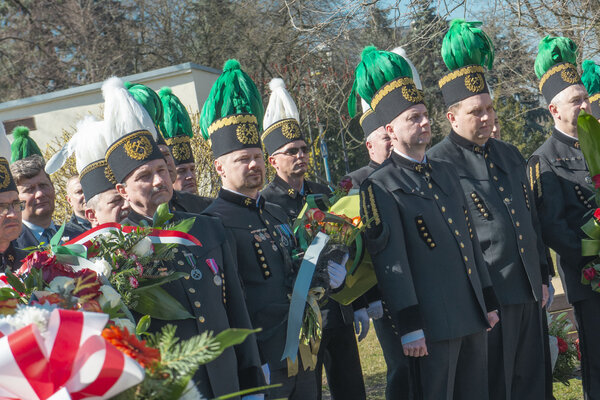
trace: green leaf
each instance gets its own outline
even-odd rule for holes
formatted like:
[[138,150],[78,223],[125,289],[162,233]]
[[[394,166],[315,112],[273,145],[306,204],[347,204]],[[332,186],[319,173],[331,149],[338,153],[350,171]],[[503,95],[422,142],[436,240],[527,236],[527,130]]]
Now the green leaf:
[[168,203],[164,203],[159,205],[153,217],[153,227],[161,227],[167,223],[171,218],[173,218],[174,214],[170,213],[168,205]]
[[579,116],[577,121],[578,137],[585,160],[588,165],[591,177],[600,174],[600,124],[595,117],[582,111]]
[[[153,288],[184,277],[190,275],[184,272],[175,272],[164,277],[150,280],[144,282],[144,285],[137,288],[132,291],[135,292],[143,292],[151,288]],[[145,282],[151,282],[147,284]]]
[[12,299],[16,299],[20,298],[20,295],[14,290],[10,288],[6,287],[2,288],[0,288],[0,301],[2,301]]
[[178,222],[178,223],[169,228],[169,230],[178,231],[182,232],[187,233],[190,231],[193,226],[195,222],[195,217],[191,217],[193,218],[188,218]]
[[237,345],[243,342],[249,335],[253,333],[260,332],[262,329],[240,329],[230,328],[232,329],[227,329],[219,333],[215,338],[215,339],[219,344],[218,354],[220,355],[223,351],[229,347]]
[[141,314],[145,314],[149,315],[153,318],[161,320],[172,320],[193,319],[194,317],[174,298],[170,295],[161,287],[156,287],[152,290],[149,290],[138,293],[138,304],[132,309]]
[[7,270],[6,273],[7,282],[16,290],[19,292],[24,293],[29,293],[27,289],[20,279],[17,277],[11,272]]
[[136,327],[136,335],[141,335],[141,334],[146,332],[149,328],[151,323],[151,317],[148,315],[144,315],[139,321]]
[[50,242],[49,244],[53,247],[57,246],[59,244],[62,237],[63,233],[65,229],[65,224],[63,224],[58,230],[55,234],[50,240]]

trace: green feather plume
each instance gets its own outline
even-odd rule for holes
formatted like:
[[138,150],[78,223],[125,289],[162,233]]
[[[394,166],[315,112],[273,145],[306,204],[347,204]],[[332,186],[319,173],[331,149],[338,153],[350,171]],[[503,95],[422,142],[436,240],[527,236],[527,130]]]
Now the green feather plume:
[[536,58],[534,67],[538,80],[553,66],[562,62],[567,62],[576,65],[577,57],[577,45],[571,39],[564,37],[554,37],[546,36],[540,43],[538,47],[538,53]]
[[262,123],[264,114],[264,110],[261,96],[255,84],[249,76],[242,70],[239,62],[234,59],[230,59],[224,64],[223,71],[213,86],[206,101],[203,106],[200,118],[200,126],[202,134],[205,139],[209,139],[208,128],[215,120],[231,115],[243,113],[250,113],[256,116],[260,130],[262,130]]
[[357,94],[370,104],[375,93],[386,83],[400,77],[409,77],[412,79],[412,70],[410,66],[402,56],[392,52],[378,50],[373,46],[366,46],[361,53],[361,61],[357,66],[355,70],[355,77],[348,103],[348,110],[351,117],[355,116],[357,112]]
[[149,87],[142,84],[136,83],[125,82],[124,85],[136,101],[144,107],[154,122],[155,126],[159,126],[159,124],[163,118],[163,108],[161,100],[157,93]]
[[193,137],[193,133],[192,124],[188,113],[185,107],[181,102],[178,97],[173,94],[171,88],[167,87],[164,87],[159,90],[159,96],[161,100],[163,108],[163,118],[160,122],[160,128],[165,138],[172,138],[178,136],[186,136]]
[[584,85],[590,96],[600,92],[600,66],[590,60],[584,60],[582,66],[583,72],[581,78]]
[[454,19],[450,24],[449,30],[444,37],[441,50],[442,57],[447,67],[452,71],[470,65],[479,65],[492,69],[494,58],[494,47],[490,38],[480,27],[483,23],[474,21],[470,22],[460,19]]
[[43,156],[38,146],[34,140],[29,136],[29,129],[24,126],[18,126],[13,129],[12,134],[14,140],[11,145],[11,162],[17,161],[33,155],[38,155]]

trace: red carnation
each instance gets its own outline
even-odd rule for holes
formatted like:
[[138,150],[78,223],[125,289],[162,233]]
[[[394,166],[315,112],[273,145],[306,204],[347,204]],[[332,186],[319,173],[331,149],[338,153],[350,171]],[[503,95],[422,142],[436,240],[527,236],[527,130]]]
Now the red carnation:
[[593,175],[592,179],[595,185],[595,189],[599,189],[600,187],[600,174],[598,174],[594,176]]
[[596,271],[594,267],[590,267],[583,270],[583,275],[585,279],[591,282],[594,278],[596,275]]
[[597,208],[594,212],[593,217],[594,215],[595,220],[600,223],[600,208]]
[[341,189],[347,193],[354,187],[350,178],[344,178],[346,179],[342,179],[339,183],[339,186]]
[[563,339],[559,337],[557,337],[558,342],[559,354],[563,354],[567,352],[568,348],[568,346],[567,342]]
[[322,222],[325,218],[325,213],[322,211],[318,209],[317,208],[314,212],[313,216],[315,221],[320,222]]

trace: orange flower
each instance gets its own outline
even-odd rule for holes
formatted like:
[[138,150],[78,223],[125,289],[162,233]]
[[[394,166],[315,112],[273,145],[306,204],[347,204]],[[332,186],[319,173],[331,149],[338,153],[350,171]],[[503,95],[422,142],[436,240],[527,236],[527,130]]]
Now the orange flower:
[[103,330],[102,335],[104,338],[122,352],[135,360],[144,368],[151,367],[156,363],[160,361],[160,354],[159,350],[146,346],[146,340],[139,341],[135,335],[129,334],[127,328],[120,329],[114,325]]
[[355,216],[357,217],[352,218],[352,223],[354,226],[358,226],[360,224],[361,220],[360,216]]

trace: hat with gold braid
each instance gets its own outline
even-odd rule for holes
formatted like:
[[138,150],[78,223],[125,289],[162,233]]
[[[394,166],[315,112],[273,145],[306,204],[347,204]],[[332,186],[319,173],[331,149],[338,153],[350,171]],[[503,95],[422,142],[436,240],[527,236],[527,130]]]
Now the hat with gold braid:
[[[138,103],[142,105],[151,117],[158,132],[160,125],[163,118],[163,107],[159,95],[151,88],[145,85],[138,83],[125,82],[124,86]],[[159,131],[156,139],[158,144],[166,144],[163,138],[163,133]]]
[[265,111],[265,115],[263,121],[264,132],[262,138],[267,153],[271,155],[280,148],[288,143],[298,140],[304,140],[299,124],[299,114],[296,104],[287,90],[284,81],[280,78],[273,78],[269,84],[271,91],[270,99]]
[[129,174],[139,167],[151,161],[159,159],[165,160],[156,143],[157,133],[154,123],[145,108],[141,106],[125,88],[121,79],[112,76],[103,84],[102,89],[105,105],[104,118],[106,125],[104,132],[106,143],[111,143],[108,147],[105,156],[114,183],[122,183]]
[[549,105],[556,95],[568,87],[573,85],[582,84],[579,74],[576,67],[577,51],[577,46],[571,39],[564,37],[554,37],[546,36],[540,43],[538,47],[538,53],[535,62],[535,72],[540,81],[539,88]]
[[365,100],[361,98],[361,106],[363,111],[359,121],[365,137],[365,139],[369,137],[369,135],[382,126],[375,112],[371,109],[369,105]]
[[0,122],[0,192],[17,191],[17,187],[12,176],[9,165],[9,161],[11,158],[11,145],[8,140],[2,122]]
[[494,46],[488,35],[480,27],[482,22],[468,22],[463,19],[454,19],[450,24],[449,30],[444,37],[441,50],[443,61],[451,72],[447,74],[439,80],[438,84],[442,92],[445,103],[448,107],[472,96],[489,92],[484,74],[486,66],[491,71],[494,59]]
[[240,64],[237,60],[231,59],[224,64],[223,72],[214,84],[208,97],[202,108],[200,119],[200,126],[203,137],[210,142],[215,159],[233,151],[249,148],[262,148],[260,138],[264,111],[261,97],[254,82],[241,68]]
[[412,71],[410,66],[402,56],[392,52],[378,50],[373,46],[368,46],[362,51],[361,60],[355,70],[355,78],[348,104],[348,108],[351,118],[356,115],[356,103],[357,95],[366,101],[376,114],[380,124],[384,125],[389,123],[407,109],[417,104],[423,103],[423,96],[416,87],[412,77]]
[[18,161],[33,155],[37,155],[42,156],[41,151],[36,143],[30,136],[29,128],[22,126],[18,126],[13,129],[12,135],[14,139],[11,145],[11,163]]
[[177,96],[173,94],[171,88],[164,87],[159,90],[159,96],[162,103],[163,111],[163,117],[159,125],[165,141],[171,151],[176,165],[191,163],[195,162],[190,141],[194,134],[191,121],[188,112]]
[[600,118],[600,66],[590,60],[585,60],[582,65],[583,71],[581,79],[590,97],[590,100],[592,115],[596,117],[597,119]]

